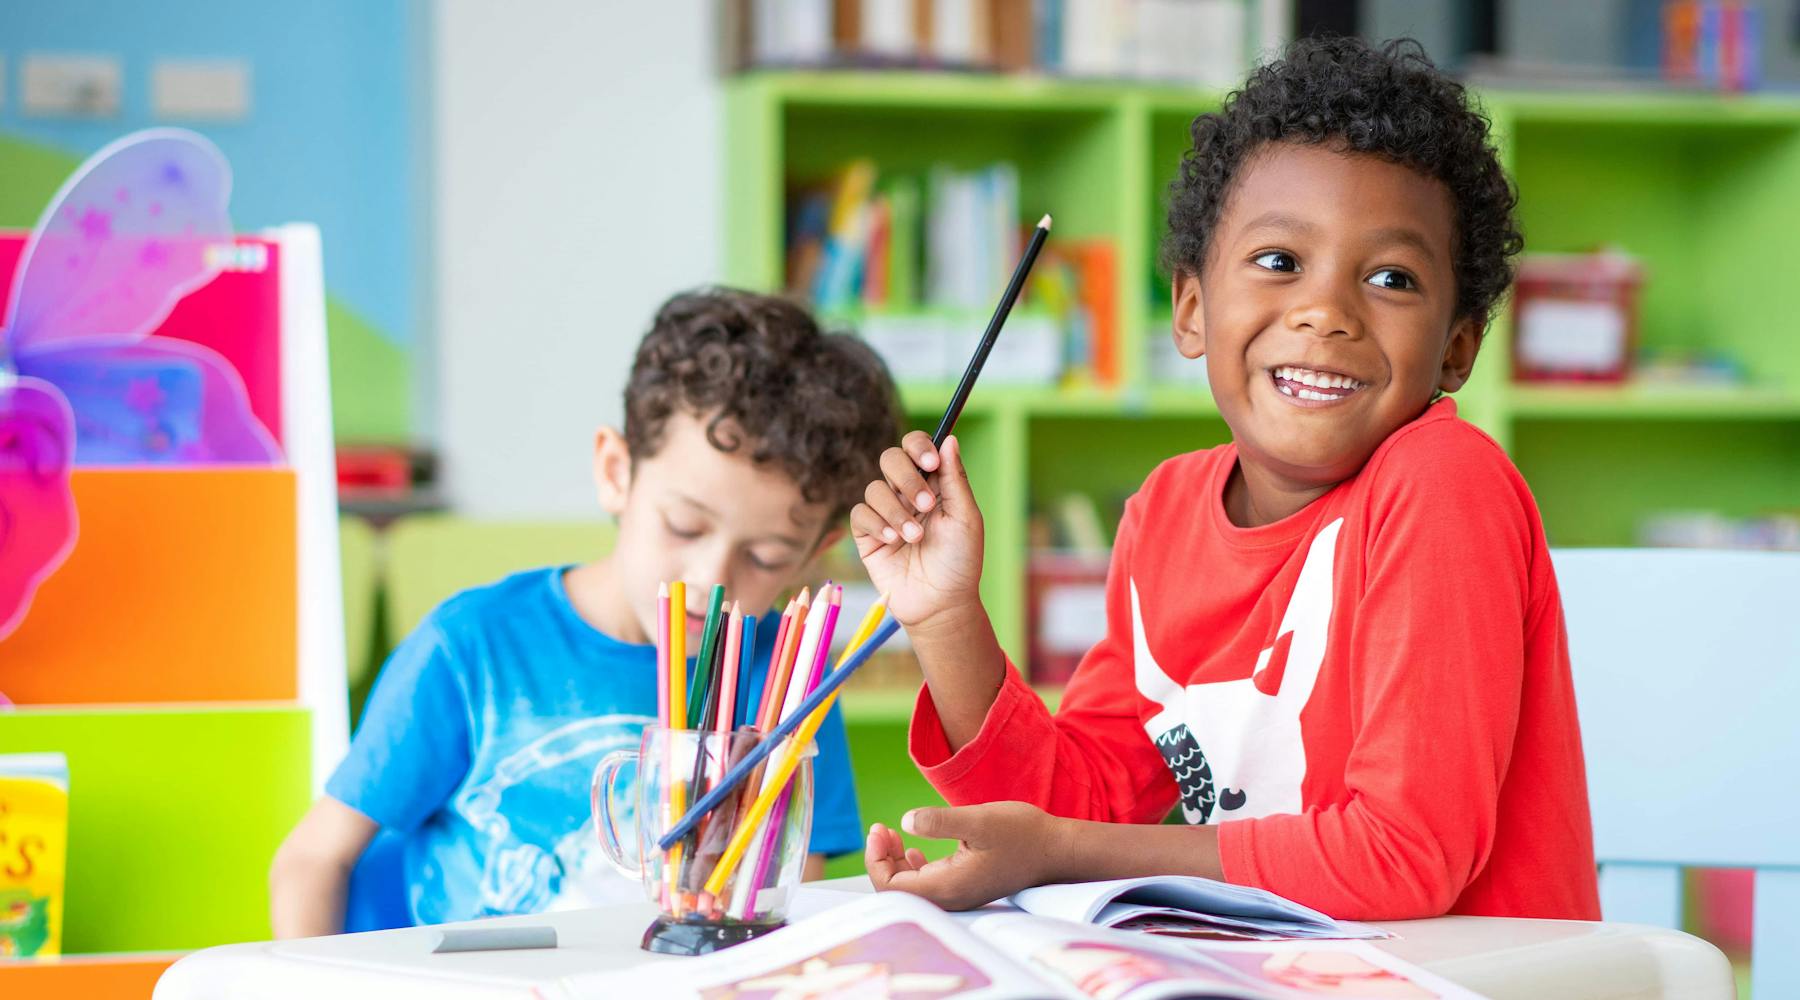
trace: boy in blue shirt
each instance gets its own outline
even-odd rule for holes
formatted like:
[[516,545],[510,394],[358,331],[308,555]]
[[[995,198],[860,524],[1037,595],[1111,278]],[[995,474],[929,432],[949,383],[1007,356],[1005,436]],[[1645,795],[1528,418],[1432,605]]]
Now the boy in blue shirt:
[[[316,803],[278,850],[271,874],[273,927],[277,938],[342,932],[351,873],[373,838],[399,842],[409,915],[417,923],[434,923],[636,897],[642,890],[612,871],[599,853],[589,810],[590,778],[599,759],[613,749],[635,747],[657,709],[653,638],[659,581],[687,581],[689,649],[695,649],[708,591],[717,583],[747,610],[772,608],[777,596],[797,585],[812,558],[842,537],[843,521],[900,421],[895,391],[884,366],[864,344],[847,335],[823,334],[803,308],[781,299],[724,289],[678,295],[663,306],[637,353],[625,394],[625,428],[598,431],[592,463],[601,505],[619,525],[613,551],[591,563],[523,572],[445,601],[396,649],[379,678],[349,753]],[[842,720],[835,711],[818,734],[817,795],[807,875],[817,878],[826,855],[853,851],[862,839]],[[775,628],[758,630],[756,692]]]

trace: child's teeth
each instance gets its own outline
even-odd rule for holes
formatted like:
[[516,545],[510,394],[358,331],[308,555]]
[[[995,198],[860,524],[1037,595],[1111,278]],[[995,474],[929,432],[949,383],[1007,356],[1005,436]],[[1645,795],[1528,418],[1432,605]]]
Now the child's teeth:
[[1348,376],[1322,372],[1291,366],[1281,366],[1274,370],[1274,374],[1277,379],[1297,383],[1317,389],[1346,389],[1354,391],[1362,388],[1362,384]]

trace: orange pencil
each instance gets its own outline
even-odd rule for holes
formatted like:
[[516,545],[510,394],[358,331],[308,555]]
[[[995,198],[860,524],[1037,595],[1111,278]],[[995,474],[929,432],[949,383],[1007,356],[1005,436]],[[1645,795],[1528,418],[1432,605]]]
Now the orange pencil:
[[803,628],[811,604],[809,591],[804,588],[796,603],[783,647],[777,651],[779,655],[766,673],[759,713],[759,730],[766,732],[775,725],[794,665]]

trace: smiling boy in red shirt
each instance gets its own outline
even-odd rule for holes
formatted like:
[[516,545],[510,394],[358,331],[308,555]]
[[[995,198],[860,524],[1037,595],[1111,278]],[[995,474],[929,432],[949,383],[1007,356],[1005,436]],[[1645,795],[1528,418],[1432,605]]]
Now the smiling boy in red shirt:
[[[1522,241],[1512,220],[1516,197],[1490,144],[1487,122],[1416,47],[1334,39],[1301,41],[1193,127],[1194,144],[1172,189],[1164,257],[1174,276],[1174,339],[1183,356],[1201,358],[1232,443],[1165,461],[1126,506],[1108,575],[1108,636],[1087,655],[1053,716],[1006,660],[978,598],[983,526],[953,438],[940,451],[920,432],[890,451],[852,519],[860,553],[911,638],[926,679],[910,733],[914,760],[954,808],[910,812],[907,832],[962,841],[953,857],[930,864],[885,827],[871,830],[866,857],[876,886],[915,892],[950,908],[978,905],[1033,884],[1184,872],[1263,887],[1345,919],[1402,919],[1453,913],[1598,919],[1599,914],[1584,769],[1560,603],[1539,513],[1524,481],[1495,442],[1459,418],[1448,395],[1465,385]],[[1160,823],[1178,805],[1182,824]]]

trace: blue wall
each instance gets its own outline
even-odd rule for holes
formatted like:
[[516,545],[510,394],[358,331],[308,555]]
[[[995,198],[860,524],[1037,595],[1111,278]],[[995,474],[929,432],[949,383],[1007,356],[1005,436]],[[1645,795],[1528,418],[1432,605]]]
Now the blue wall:
[[[292,221],[313,221],[323,232],[327,289],[334,305],[333,349],[339,349],[340,325],[371,327],[376,339],[409,355],[421,337],[424,223],[427,199],[426,14],[421,0],[304,0],[283,3],[224,0],[8,0],[0,6],[0,49],[6,77],[0,106],[0,131],[82,157],[127,131],[160,123],[195,127],[218,144],[234,167],[233,218],[241,230]],[[20,113],[21,58],[34,52],[105,55],[121,60],[122,109],[118,119],[99,121],[29,118]],[[156,121],[150,114],[149,79],[154,60],[168,58],[238,58],[250,64],[251,113],[243,122],[215,125]],[[383,348],[379,342],[342,344],[346,363]],[[398,412],[405,421],[407,384],[384,387],[403,396]],[[394,366],[402,382],[410,382],[411,364]],[[384,391],[382,386],[358,385],[359,393]],[[369,426],[361,436],[382,436],[380,427]]]

